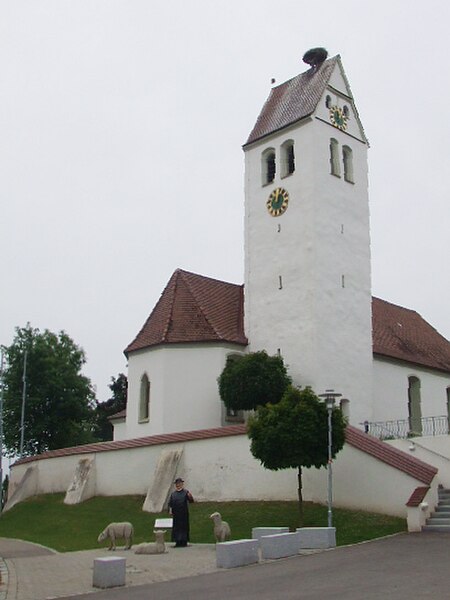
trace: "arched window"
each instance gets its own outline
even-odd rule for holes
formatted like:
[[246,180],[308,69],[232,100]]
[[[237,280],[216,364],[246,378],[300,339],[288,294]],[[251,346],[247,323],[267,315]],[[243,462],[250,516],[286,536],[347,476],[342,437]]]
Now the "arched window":
[[145,422],[149,420],[150,402],[150,382],[146,373],[141,377],[140,391],[139,414],[139,422]]
[[331,174],[340,177],[340,170],[339,149],[339,145],[337,140],[331,137],[330,142],[330,160]]
[[295,169],[295,163],[294,144],[293,140],[288,140],[282,144],[281,149],[281,177],[285,177],[294,173]]
[[353,160],[352,151],[349,146],[343,146],[343,155],[344,173],[344,177],[345,181],[349,182],[354,183],[353,166]]
[[410,376],[408,379],[408,413],[410,434],[415,435],[422,435],[421,395],[421,387],[420,380],[414,376]]
[[268,148],[263,152],[262,157],[262,181],[263,185],[269,184],[274,181],[276,172],[276,163],[275,150],[272,148]]

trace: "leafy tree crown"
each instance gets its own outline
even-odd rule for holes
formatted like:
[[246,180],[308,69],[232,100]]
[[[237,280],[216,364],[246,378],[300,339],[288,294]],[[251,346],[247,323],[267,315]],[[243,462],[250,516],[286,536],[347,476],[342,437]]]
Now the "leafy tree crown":
[[264,351],[260,351],[243,355],[230,355],[227,359],[225,367],[218,379],[219,393],[226,407],[233,410],[251,410],[268,403],[275,404],[279,402],[291,381],[281,356],[270,356]]
[[85,352],[63,331],[56,334],[46,330],[42,332],[28,325],[23,328],[17,328],[13,342],[6,352],[8,362],[3,375],[4,391],[4,435],[5,447],[10,454],[18,454],[20,447],[20,429],[22,406],[24,364],[26,355],[26,390],[24,420],[24,454],[30,455],[53,449],[75,445],[92,441],[92,431],[94,418],[95,396],[90,380],[80,372],[85,362]]
[[[259,459],[265,468],[276,470],[289,468],[314,467],[319,468],[326,465],[328,461],[328,412],[326,407],[309,387],[301,390],[291,387],[286,392],[280,402],[276,404],[268,404],[258,408],[255,415],[250,418],[248,425],[248,434],[251,441],[251,451],[255,458]],[[332,410],[332,452],[333,458],[344,446],[346,422],[339,407]]]

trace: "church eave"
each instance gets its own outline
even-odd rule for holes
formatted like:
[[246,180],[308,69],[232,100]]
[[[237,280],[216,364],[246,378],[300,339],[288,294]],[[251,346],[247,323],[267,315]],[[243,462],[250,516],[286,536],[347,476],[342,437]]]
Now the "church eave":
[[280,131],[287,130],[292,127],[292,128],[299,124],[303,121],[311,120],[313,116],[315,111],[314,110],[309,113],[291,122],[286,125],[281,126],[249,142],[249,141],[242,145],[243,150],[245,151],[272,136],[274,136],[280,132]]
[[206,344],[211,345],[215,344],[219,345],[224,344],[239,345],[244,347],[248,345],[248,340],[244,337],[237,339],[232,339],[221,337],[210,337],[212,338],[196,339],[161,340],[161,341],[125,350],[124,353],[127,358],[133,353],[152,349],[156,349],[164,347],[180,345],[193,345]]
[[384,359],[398,363],[402,363],[406,366],[407,365],[430,370],[441,373],[446,375],[450,375],[450,366],[443,365],[439,365],[430,361],[425,360],[423,361],[413,360],[389,350],[385,351],[381,350],[374,350],[373,353],[374,358],[378,357]]

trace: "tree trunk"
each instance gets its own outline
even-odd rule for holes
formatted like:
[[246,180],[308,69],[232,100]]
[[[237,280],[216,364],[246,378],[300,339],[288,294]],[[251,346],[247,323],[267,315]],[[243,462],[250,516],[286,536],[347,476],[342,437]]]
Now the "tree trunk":
[[302,487],[302,469],[300,465],[298,468],[298,490],[299,512],[299,527],[303,527],[304,523],[303,512],[303,508]]

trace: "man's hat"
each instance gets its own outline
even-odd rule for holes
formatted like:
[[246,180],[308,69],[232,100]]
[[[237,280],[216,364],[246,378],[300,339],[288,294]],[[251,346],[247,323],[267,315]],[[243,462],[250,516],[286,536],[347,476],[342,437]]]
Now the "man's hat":
[[178,483],[184,483],[184,480],[182,478],[178,477],[179,478],[176,478],[174,482],[175,484]]

